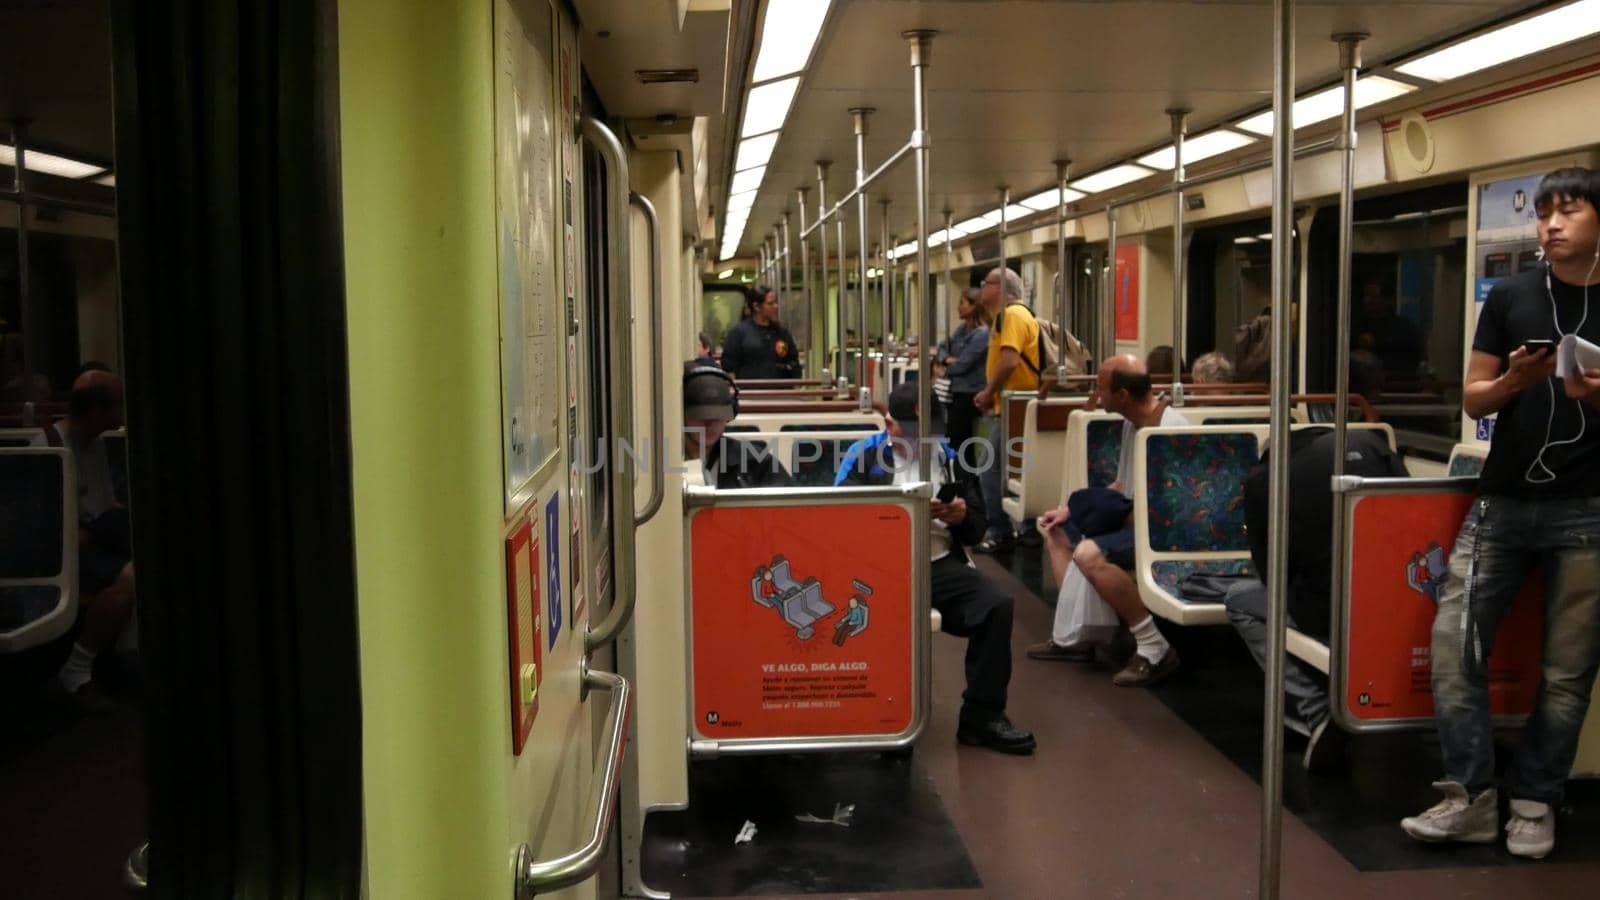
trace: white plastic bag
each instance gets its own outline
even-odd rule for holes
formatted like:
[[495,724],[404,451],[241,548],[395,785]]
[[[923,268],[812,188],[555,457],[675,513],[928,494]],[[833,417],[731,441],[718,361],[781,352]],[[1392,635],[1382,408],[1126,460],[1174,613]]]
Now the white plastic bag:
[[1115,636],[1119,622],[1116,612],[1099,596],[1075,563],[1069,565],[1059,591],[1052,636],[1053,642],[1059,646],[1069,646],[1084,643],[1105,643]]

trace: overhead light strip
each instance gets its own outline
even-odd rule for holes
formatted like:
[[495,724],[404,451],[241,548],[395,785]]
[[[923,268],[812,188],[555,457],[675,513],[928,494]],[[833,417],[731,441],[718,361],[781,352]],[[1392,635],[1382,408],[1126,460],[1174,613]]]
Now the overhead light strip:
[[1396,71],[1409,76],[1436,82],[1447,81],[1600,33],[1600,0],[1580,0],[1482,33],[1429,53],[1395,67]]
[[751,80],[757,84],[804,71],[829,10],[832,0],[768,0],[759,48]]
[[[1295,102],[1292,112],[1294,127],[1298,129],[1337,117],[1343,112],[1343,85],[1337,85],[1309,95]],[[1376,76],[1368,76],[1357,80],[1353,107],[1360,109],[1392,99],[1415,90],[1414,86],[1392,79]],[[1266,137],[1273,133],[1273,114],[1270,109],[1239,122],[1238,128]]]
[[[26,154],[26,167],[28,171],[71,179],[80,179],[107,172],[107,167],[30,149]],[[14,146],[0,143],[0,165],[16,168],[16,154]]]

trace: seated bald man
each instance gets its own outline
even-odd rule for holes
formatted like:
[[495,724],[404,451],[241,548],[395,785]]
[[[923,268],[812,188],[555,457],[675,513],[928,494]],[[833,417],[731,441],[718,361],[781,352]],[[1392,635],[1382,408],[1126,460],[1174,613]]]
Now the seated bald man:
[[78,565],[79,588],[83,603],[82,624],[71,652],[57,676],[62,687],[84,712],[103,712],[114,708],[114,700],[93,681],[93,665],[100,652],[113,644],[134,616],[135,581],[128,510],[116,499],[104,434],[123,425],[123,393],[121,379],[106,370],[88,369],[74,381],[65,419],[45,427],[31,443],[36,446],[64,447],[72,453],[76,471],[79,499],[79,532]]
[[[1141,599],[1130,571],[1135,561],[1131,507],[1119,505],[1115,494],[1092,488],[1075,492],[1068,505],[1039,516],[1038,524],[1045,537],[1054,571],[1064,576],[1069,566],[1075,565],[1098,594],[1114,610],[1136,639],[1138,649],[1112,681],[1119,686],[1150,686],[1170,676],[1178,667],[1178,654],[1163,637]],[[1147,366],[1135,356],[1119,356],[1107,361],[1098,372],[1097,395],[1102,408],[1125,417],[1117,478],[1109,490],[1131,500],[1135,435],[1139,428],[1155,426],[1181,426],[1189,423],[1155,394]],[[1029,648],[1029,658],[1064,661],[1093,661],[1096,647],[1090,642],[1059,643],[1073,618],[1072,604],[1064,598],[1057,605],[1053,638]],[[1129,509],[1119,527],[1092,526],[1087,522],[1074,522],[1068,508]]]

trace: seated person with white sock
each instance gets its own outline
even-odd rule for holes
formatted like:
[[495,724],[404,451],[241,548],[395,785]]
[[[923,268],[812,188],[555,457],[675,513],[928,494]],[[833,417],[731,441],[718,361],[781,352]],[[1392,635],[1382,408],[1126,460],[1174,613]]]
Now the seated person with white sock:
[[100,651],[112,645],[133,619],[135,590],[128,511],[116,498],[103,433],[123,425],[122,384],[117,376],[109,372],[92,369],[81,374],[73,384],[66,419],[44,427],[32,445],[62,447],[72,452],[77,476],[80,530],[78,562],[82,620],[72,651],[57,677],[68,695],[86,712],[103,712],[115,707],[111,699],[93,680],[93,664]]
[[[1130,572],[1135,560],[1131,516],[1121,529],[1086,538],[1071,520],[1067,506],[1039,516],[1039,529],[1044,532],[1054,571],[1064,574],[1074,565],[1132,633],[1138,648],[1113,680],[1118,686],[1150,686],[1173,674],[1180,663],[1175,649],[1164,639],[1143,602]],[[1148,369],[1136,356],[1118,356],[1106,361],[1098,373],[1097,393],[1100,407],[1125,417],[1117,479],[1110,487],[1131,498],[1135,434],[1139,428],[1154,426],[1181,426],[1189,423],[1182,415],[1172,410],[1154,393]],[[1093,661],[1096,645],[1085,641],[1064,645],[1053,639],[1028,648],[1029,658],[1064,661]],[[1069,603],[1057,603],[1057,629],[1074,613]]]

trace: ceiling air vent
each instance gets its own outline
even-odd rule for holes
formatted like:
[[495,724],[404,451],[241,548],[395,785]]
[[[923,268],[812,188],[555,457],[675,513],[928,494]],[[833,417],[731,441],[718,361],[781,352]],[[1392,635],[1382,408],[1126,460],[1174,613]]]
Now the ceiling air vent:
[[643,84],[699,83],[699,70],[695,68],[670,68],[668,69],[648,69],[636,70],[636,77]]

